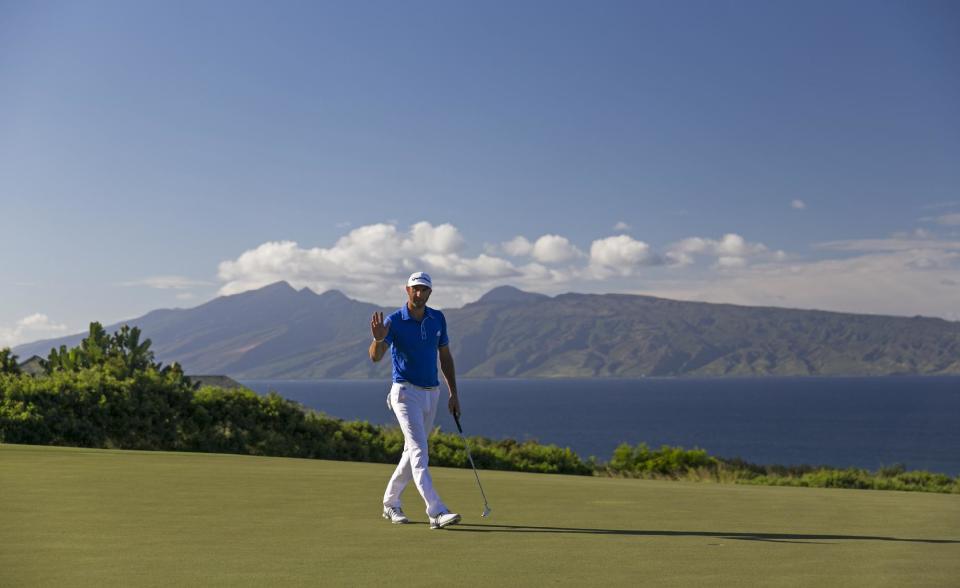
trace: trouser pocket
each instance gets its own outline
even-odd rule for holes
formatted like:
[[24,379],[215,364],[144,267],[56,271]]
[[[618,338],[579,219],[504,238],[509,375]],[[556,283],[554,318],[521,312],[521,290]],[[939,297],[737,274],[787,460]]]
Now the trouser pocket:
[[406,393],[406,387],[395,383],[391,388],[386,397],[387,409],[393,412],[395,403],[405,403],[407,400]]

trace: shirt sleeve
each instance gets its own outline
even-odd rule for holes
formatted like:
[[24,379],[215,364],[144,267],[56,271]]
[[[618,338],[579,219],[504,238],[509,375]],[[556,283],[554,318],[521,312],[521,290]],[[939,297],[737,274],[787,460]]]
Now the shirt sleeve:
[[449,345],[449,341],[448,337],[446,319],[445,321],[445,316],[441,314],[440,316],[441,328],[440,335],[438,343],[438,347],[443,347]]
[[[392,345],[394,341],[393,332],[391,328],[387,334],[384,338],[384,340],[388,345]],[[384,325],[389,327],[391,325],[392,321],[390,317],[387,317],[384,321]]]

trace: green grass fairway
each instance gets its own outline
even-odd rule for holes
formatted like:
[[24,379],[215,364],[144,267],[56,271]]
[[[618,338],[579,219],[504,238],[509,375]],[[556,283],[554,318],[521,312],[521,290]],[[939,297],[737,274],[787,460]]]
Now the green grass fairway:
[[415,524],[394,526],[380,518],[380,499],[392,465],[204,454],[143,452],[0,445],[0,586],[236,586],[360,584],[461,585],[852,586],[957,586],[960,581],[960,495],[722,485],[493,472],[480,472],[494,514],[482,520],[482,501],[471,470],[434,469],[434,477],[443,498],[464,516],[464,524],[437,532],[428,528],[421,500],[412,485],[405,494],[405,508]]

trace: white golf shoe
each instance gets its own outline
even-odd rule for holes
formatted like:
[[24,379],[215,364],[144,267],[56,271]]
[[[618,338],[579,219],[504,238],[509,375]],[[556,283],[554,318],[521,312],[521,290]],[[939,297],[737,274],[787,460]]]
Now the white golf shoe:
[[405,524],[410,521],[399,507],[390,507],[384,506],[382,517],[394,524]]
[[445,527],[459,523],[461,521],[461,517],[459,514],[447,512],[443,512],[434,517],[433,516],[429,517],[430,525],[430,529],[441,529]]

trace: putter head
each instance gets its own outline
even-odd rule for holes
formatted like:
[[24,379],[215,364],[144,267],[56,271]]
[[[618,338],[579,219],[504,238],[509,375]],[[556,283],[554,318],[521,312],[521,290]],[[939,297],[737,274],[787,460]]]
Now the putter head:
[[489,516],[491,513],[491,509],[490,507],[485,505],[485,507],[481,516],[485,518]]

